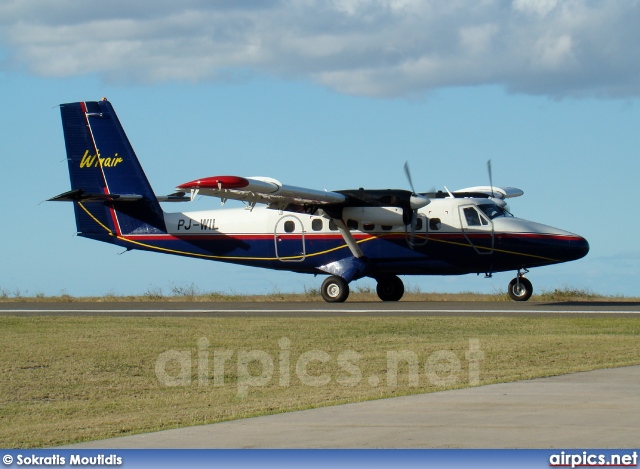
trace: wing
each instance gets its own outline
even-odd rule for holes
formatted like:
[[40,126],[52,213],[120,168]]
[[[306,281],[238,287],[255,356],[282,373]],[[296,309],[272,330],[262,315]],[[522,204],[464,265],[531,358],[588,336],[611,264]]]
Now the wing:
[[516,188],[510,187],[503,187],[505,188],[486,186],[476,186],[474,187],[467,188],[454,191],[454,194],[463,194],[467,193],[472,194],[484,194],[490,197],[494,197],[502,199],[517,197],[521,196],[525,193],[521,190]]
[[273,208],[283,209],[291,205],[304,206],[314,206],[344,203],[347,197],[337,192],[323,191],[293,186],[285,185],[274,179],[265,177],[212,176],[181,184],[176,188],[180,191],[191,191],[192,198],[198,194],[217,197],[225,201],[229,199],[247,202],[251,207],[258,203],[266,204]]

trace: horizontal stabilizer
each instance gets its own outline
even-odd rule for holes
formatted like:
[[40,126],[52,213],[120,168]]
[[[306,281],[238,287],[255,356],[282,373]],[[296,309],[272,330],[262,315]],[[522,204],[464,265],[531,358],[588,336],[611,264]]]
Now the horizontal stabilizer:
[[168,195],[160,196],[155,195],[159,202],[189,202],[193,200],[191,197],[185,195],[185,191],[180,191]]
[[134,202],[143,199],[143,195],[131,194],[112,194],[88,193],[79,188],[74,190],[68,191],[47,200],[49,201],[94,202]]

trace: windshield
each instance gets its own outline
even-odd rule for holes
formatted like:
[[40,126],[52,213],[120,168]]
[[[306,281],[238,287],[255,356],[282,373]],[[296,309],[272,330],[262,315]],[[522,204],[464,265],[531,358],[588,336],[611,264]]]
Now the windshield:
[[491,219],[499,217],[510,217],[514,216],[511,213],[495,204],[482,204],[477,207]]

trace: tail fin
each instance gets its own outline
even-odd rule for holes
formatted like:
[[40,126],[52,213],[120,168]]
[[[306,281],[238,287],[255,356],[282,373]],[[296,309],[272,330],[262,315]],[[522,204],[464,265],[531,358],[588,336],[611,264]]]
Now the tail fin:
[[103,239],[115,236],[134,234],[154,234],[166,232],[163,212],[112,106],[107,99],[97,102],[80,102],[61,105],[61,114],[72,190],[49,200],[74,201],[77,231],[84,236]]

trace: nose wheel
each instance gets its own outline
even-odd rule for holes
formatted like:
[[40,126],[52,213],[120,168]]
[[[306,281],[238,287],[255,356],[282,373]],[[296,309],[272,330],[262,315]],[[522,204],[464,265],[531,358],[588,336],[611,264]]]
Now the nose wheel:
[[530,281],[519,274],[518,276],[512,280],[509,284],[508,289],[508,293],[512,300],[517,301],[527,301],[531,296],[533,292],[533,288]]

